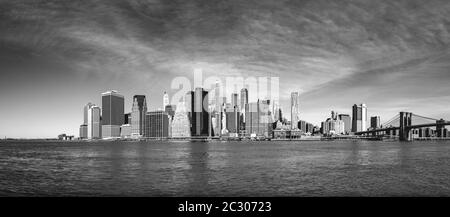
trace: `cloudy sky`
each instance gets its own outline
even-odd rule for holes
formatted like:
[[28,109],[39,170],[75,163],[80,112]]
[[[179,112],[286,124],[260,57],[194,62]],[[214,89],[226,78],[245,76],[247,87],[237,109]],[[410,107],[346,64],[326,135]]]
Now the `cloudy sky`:
[[317,124],[329,116],[331,109],[341,113],[351,113],[351,106],[356,103],[367,103],[369,115],[380,115],[384,122],[402,110],[437,118],[450,118],[450,1],[446,0],[303,0],[227,0],[123,0],[0,0],[0,137],[53,137],[62,132],[78,135],[78,128],[82,121],[82,107],[89,101],[101,105],[100,93],[110,89],[119,90],[126,98],[126,111],[130,111],[132,94],[147,94],[150,109],[161,108],[163,90],[173,94],[177,91],[170,89],[171,81],[178,76],[192,77],[195,68],[202,68],[205,76],[280,76],[281,105],[285,113],[289,112],[289,92],[301,91],[301,119]]

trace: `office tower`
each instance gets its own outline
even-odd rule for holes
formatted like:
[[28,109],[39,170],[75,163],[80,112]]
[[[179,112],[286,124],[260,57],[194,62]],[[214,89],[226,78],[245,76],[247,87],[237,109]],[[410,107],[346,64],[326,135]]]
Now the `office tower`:
[[242,88],[240,94],[240,107],[242,115],[241,116],[242,123],[242,127],[245,127],[245,124],[246,104],[248,104],[248,89],[244,88]]
[[168,93],[165,91],[163,97],[163,108],[167,108],[165,107],[170,104],[169,97]]
[[237,107],[239,106],[238,101],[238,95],[237,93],[233,93],[231,96],[231,106],[233,107]]
[[307,122],[303,120],[299,120],[298,125],[298,129],[302,131],[304,133],[306,133],[306,128]]
[[256,136],[258,132],[259,115],[258,114],[258,103],[248,103],[247,102],[245,112],[246,110],[245,121],[245,130],[247,135],[245,136],[255,137],[257,137]]
[[171,126],[171,136],[175,138],[177,138],[190,137],[191,135],[190,122],[189,121],[188,114],[184,100],[176,106],[176,110],[173,119]]
[[113,91],[108,91],[102,94],[102,137],[105,138],[120,137],[120,126],[124,124],[124,97],[116,91],[112,90]]
[[272,131],[272,124],[271,115],[269,110],[270,106],[270,100],[258,100],[258,103],[248,103],[246,110],[246,122],[245,129],[247,136],[254,137],[264,137],[268,138],[271,137]]
[[219,81],[216,81],[215,86],[214,92],[215,96],[214,97],[214,110],[216,111],[220,111],[221,109],[222,101],[221,103],[221,98],[220,85]]
[[191,123],[192,127],[191,136],[208,136],[209,134],[209,112],[207,111],[208,107],[208,92],[206,91],[202,88],[196,88],[194,94],[193,104],[192,108],[193,108]]
[[157,111],[153,111],[149,112],[148,111],[145,117],[146,120],[145,120],[147,124],[145,125],[144,136],[147,138],[167,138],[169,135],[169,128],[170,130],[169,122],[169,118],[168,114],[161,110]]
[[146,96],[144,95],[134,95],[133,98],[132,110],[131,115],[131,135],[134,137],[138,137],[143,136],[144,132],[145,124],[145,116],[147,112]]
[[93,104],[89,102],[90,103],[88,103],[85,105],[83,110],[84,114],[84,118],[83,125],[87,125],[88,115],[88,110],[93,106],[95,105]]
[[352,125],[351,120],[352,122],[350,115],[346,114],[339,114],[338,117],[338,119],[343,121],[344,123],[344,128],[345,134],[350,134],[348,133],[352,132]]
[[298,92],[292,92],[291,95],[291,129],[296,129],[298,124],[299,116],[299,96]]
[[374,116],[372,117],[371,118],[371,127],[372,129],[376,129],[381,128],[380,116]]
[[101,119],[100,114],[100,109],[98,106],[92,105],[88,111],[87,116],[87,138],[90,139],[99,139],[102,137],[102,133],[100,119]]
[[355,104],[352,109],[352,132],[357,132],[366,131],[367,129],[367,108],[365,104],[357,105]]
[[226,128],[230,134],[230,135],[237,136],[239,132],[240,126],[240,115],[239,108],[236,104],[236,106],[229,105],[225,108],[226,122]]
[[240,107],[241,109],[245,108],[245,106],[248,102],[248,90],[246,88],[242,88],[241,90]]
[[345,134],[345,124],[343,120],[339,119],[337,113],[336,113],[333,111],[332,110],[331,117],[329,118],[324,122],[322,122],[322,133],[328,135],[332,135],[336,134],[340,135],[341,134]]
[[[88,131],[87,126],[87,121],[86,119],[86,124],[84,124],[80,125],[79,134],[79,138],[82,139],[87,139],[88,136],[87,135]],[[87,112],[85,117],[86,117],[87,120]]]
[[436,136],[440,138],[446,137],[447,135],[447,131],[448,131],[445,126],[446,121],[442,119],[436,121],[437,126],[436,127]]
[[186,110],[188,115],[190,126],[191,135],[192,137],[193,127],[193,115],[194,107],[193,109],[194,103],[194,91],[188,91],[185,96],[185,102]]

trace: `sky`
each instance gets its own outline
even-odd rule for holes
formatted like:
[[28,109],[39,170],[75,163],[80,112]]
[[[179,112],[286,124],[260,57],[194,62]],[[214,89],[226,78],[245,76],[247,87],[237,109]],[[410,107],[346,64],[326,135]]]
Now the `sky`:
[[[430,117],[450,120],[450,1],[446,0],[268,0],[128,0],[0,0],[0,137],[31,138],[55,137],[61,133],[76,135],[83,120],[83,107],[88,101],[101,106],[101,92],[116,90],[125,96],[125,109],[130,112],[133,94],[145,94],[150,110],[162,107],[163,92],[167,91],[171,96],[179,90],[171,88],[171,82],[178,76],[192,77],[195,69],[202,68],[204,76],[280,77],[280,104],[285,115],[289,118],[290,92],[300,91],[300,118],[318,125],[328,117],[331,111],[350,114],[353,104],[367,103],[369,116],[380,115],[383,123],[403,110]],[[250,98],[254,98],[255,93],[249,92]]]

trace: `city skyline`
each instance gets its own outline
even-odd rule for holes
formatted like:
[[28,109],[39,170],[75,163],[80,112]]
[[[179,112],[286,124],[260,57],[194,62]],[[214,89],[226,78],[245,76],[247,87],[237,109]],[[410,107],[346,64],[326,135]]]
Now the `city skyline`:
[[[101,98],[99,94],[107,90],[117,90],[125,97],[125,112],[131,112],[132,95],[146,95],[149,112],[161,107],[164,90],[171,96],[177,91],[170,88],[171,80],[177,76],[191,77],[195,68],[202,68],[206,76],[280,76],[280,104],[284,117],[289,118],[290,92],[299,91],[301,119],[319,125],[333,110],[341,114],[351,114],[352,105],[364,103],[368,106],[368,117],[381,116],[381,123],[401,111],[410,111],[438,118],[450,119],[450,72],[450,24],[450,4],[446,1],[426,1],[272,1],[242,2],[190,1],[175,2],[143,1],[56,2],[38,1],[28,5],[21,1],[0,2],[1,17],[0,22],[0,76],[1,114],[0,137],[29,138],[55,137],[59,133],[78,135],[78,127],[83,121],[83,105],[89,102],[101,106]],[[254,93],[249,93],[249,102],[255,102]]]

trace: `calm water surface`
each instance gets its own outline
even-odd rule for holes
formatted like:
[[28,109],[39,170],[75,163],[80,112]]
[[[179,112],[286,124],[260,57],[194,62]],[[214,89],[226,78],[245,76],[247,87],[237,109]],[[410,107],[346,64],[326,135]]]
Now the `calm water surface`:
[[450,142],[415,142],[411,143],[389,142],[350,141],[328,142],[175,142],[156,141],[152,142],[70,142],[66,143],[52,142],[0,142],[0,196],[7,196],[209,196],[450,196]]

